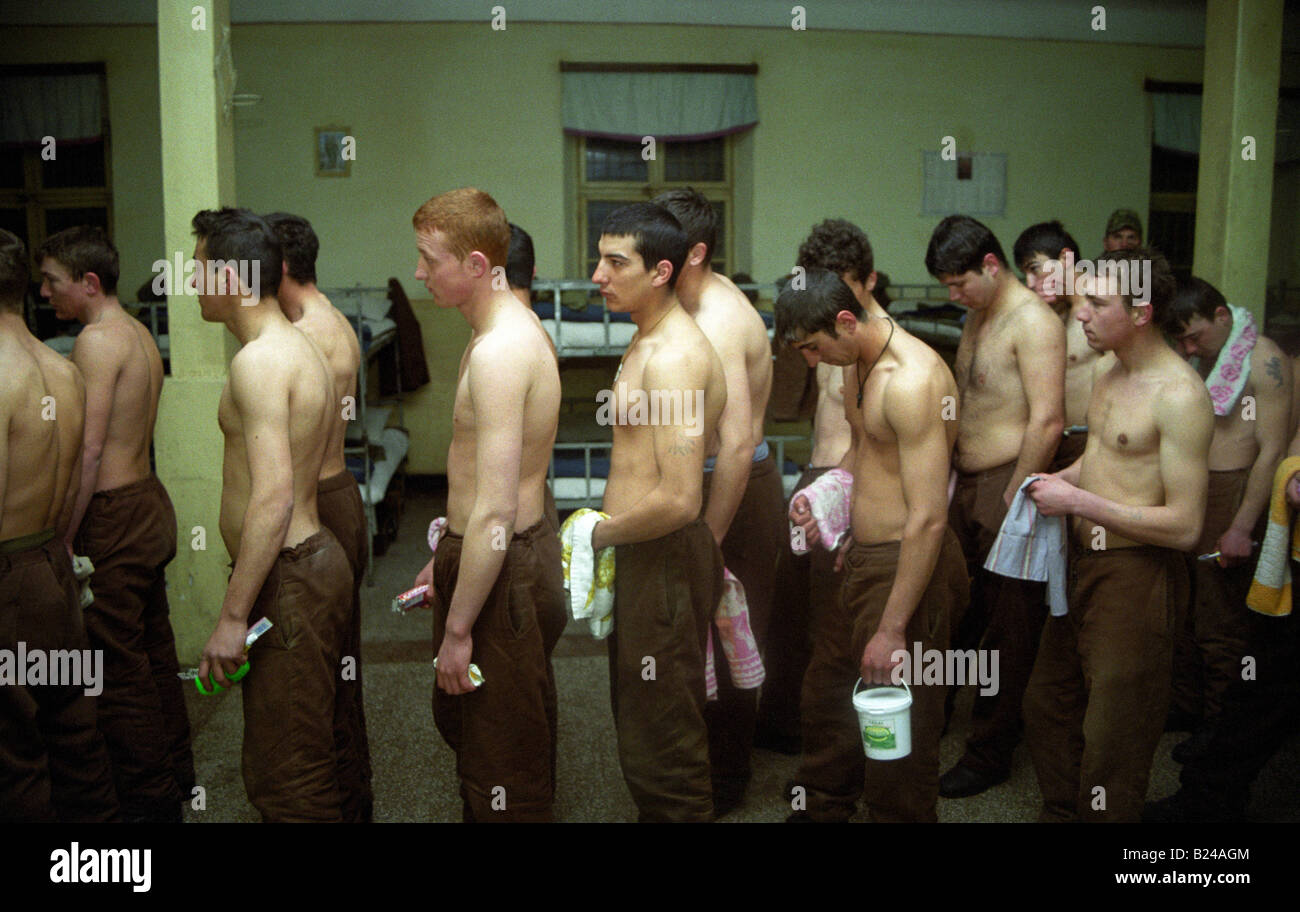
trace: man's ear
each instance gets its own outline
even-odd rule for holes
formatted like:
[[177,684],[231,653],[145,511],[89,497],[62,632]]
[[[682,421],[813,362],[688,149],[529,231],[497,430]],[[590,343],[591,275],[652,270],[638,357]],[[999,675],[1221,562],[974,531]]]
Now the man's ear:
[[491,270],[490,263],[485,254],[477,250],[473,250],[465,259],[466,267],[473,278],[477,279],[489,274]]
[[672,276],[673,270],[673,266],[671,262],[665,259],[660,261],[656,264],[654,276],[651,283],[653,287],[666,287]]
[[864,284],[865,288],[868,293],[872,292],[876,286],[877,282],[877,273],[873,270],[868,276]]
[[1130,300],[1130,315],[1134,326],[1138,328],[1154,321],[1154,307],[1149,303],[1134,301]]
[[[859,320],[853,314],[846,310],[841,310],[836,315],[835,320],[837,329],[843,330],[845,334],[849,334],[853,333],[857,326]],[[873,281],[875,273],[873,271],[872,276]]]
[[709,252],[707,245],[703,242],[699,242],[690,248],[686,261],[690,266],[698,266],[705,265],[708,261]]
[[1232,315],[1226,306],[1221,305],[1216,308],[1214,315],[1215,321],[1223,321],[1229,323],[1232,321]]
[[990,252],[985,254],[981,261],[982,268],[987,271],[990,278],[996,278],[1002,266],[996,255]]
[[87,293],[92,296],[103,292],[102,284],[100,278],[96,273],[88,271],[83,276],[81,280],[85,285]]

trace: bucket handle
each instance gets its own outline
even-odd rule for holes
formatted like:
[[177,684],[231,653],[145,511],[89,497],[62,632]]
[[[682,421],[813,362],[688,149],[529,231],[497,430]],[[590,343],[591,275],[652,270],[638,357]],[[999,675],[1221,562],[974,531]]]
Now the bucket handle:
[[[851,697],[856,695],[859,690],[859,685],[864,684],[863,680],[859,677],[856,681],[851,694]],[[905,679],[901,682],[905,689],[910,700],[911,698],[911,693],[910,688]],[[877,686],[896,686],[889,683],[889,685],[874,685]]]

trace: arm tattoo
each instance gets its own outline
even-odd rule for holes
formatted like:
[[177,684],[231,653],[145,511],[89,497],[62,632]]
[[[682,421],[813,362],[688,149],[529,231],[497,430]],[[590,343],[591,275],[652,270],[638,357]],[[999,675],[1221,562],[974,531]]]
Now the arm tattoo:
[[1274,379],[1277,387],[1281,388],[1283,384],[1280,361],[1278,357],[1274,355],[1265,365],[1266,374]]
[[668,453],[674,455],[689,455],[694,451],[695,445],[695,441],[683,433],[679,435],[677,440],[668,447]]

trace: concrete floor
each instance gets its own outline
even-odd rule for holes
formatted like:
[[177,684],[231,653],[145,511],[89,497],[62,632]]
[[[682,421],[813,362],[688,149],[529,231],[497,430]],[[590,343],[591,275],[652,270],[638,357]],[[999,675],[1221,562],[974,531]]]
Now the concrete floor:
[[[365,701],[374,772],[375,818],[378,822],[460,821],[453,756],[434,728],[430,705],[432,674],[431,616],[426,608],[403,617],[390,612],[391,596],[407,588],[429,556],[424,533],[430,520],[439,514],[446,496],[411,485],[398,539],[375,563],[374,586],[362,586]],[[608,694],[608,672],[605,646],[573,622],[554,652],[560,714],[557,819],[578,822],[633,821],[637,813],[619,772]],[[245,797],[239,769],[242,717],[240,689],[217,697],[202,697],[186,686],[199,786],[205,788],[205,809],[185,811],[189,822],[255,822],[259,818]],[[1017,751],[1010,780],[974,798],[939,801],[940,821],[1031,822],[1037,817],[1040,801],[1032,765],[1023,743]],[[1297,735],[1270,762],[1254,787],[1250,812],[1258,820],[1300,822],[1300,739]],[[724,819],[728,822],[781,822],[791,810],[783,786],[795,773],[798,759],[756,749],[753,759],[754,777],[744,805]],[[1166,733],[1158,747],[1148,796],[1155,800],[1176,791],[1179,767],[1168,754],[1184,733]],[[968,728],[972,690],[968,687],[942,745],[942,767],[945,771],[961,754]]]

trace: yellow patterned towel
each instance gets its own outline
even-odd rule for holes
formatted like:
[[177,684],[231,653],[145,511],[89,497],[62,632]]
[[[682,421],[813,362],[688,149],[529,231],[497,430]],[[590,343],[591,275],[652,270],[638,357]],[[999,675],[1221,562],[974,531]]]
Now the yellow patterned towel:
[[1300,470],[1300,456],[1283,459],[1275,473],[1266,530],[1255,575],[1247,599],[1247,606],[1258,613],[1276,616],[1286,616],[1291,613],[1293,601],[1290,560],[1300,560],[1300,512],[1289,507],[1286,501],[1286,485],[1291,476]]
[[571,613],[576,620],[587,619],[592,635],[599,639],[609,635],[613,628],[615,550],[612,546],[604,548],[596,556],[591,545],[592,530],[599,521],[610,518],[606,513],[583,507],[567,517],[560,530],[564,586],[569,595]]

